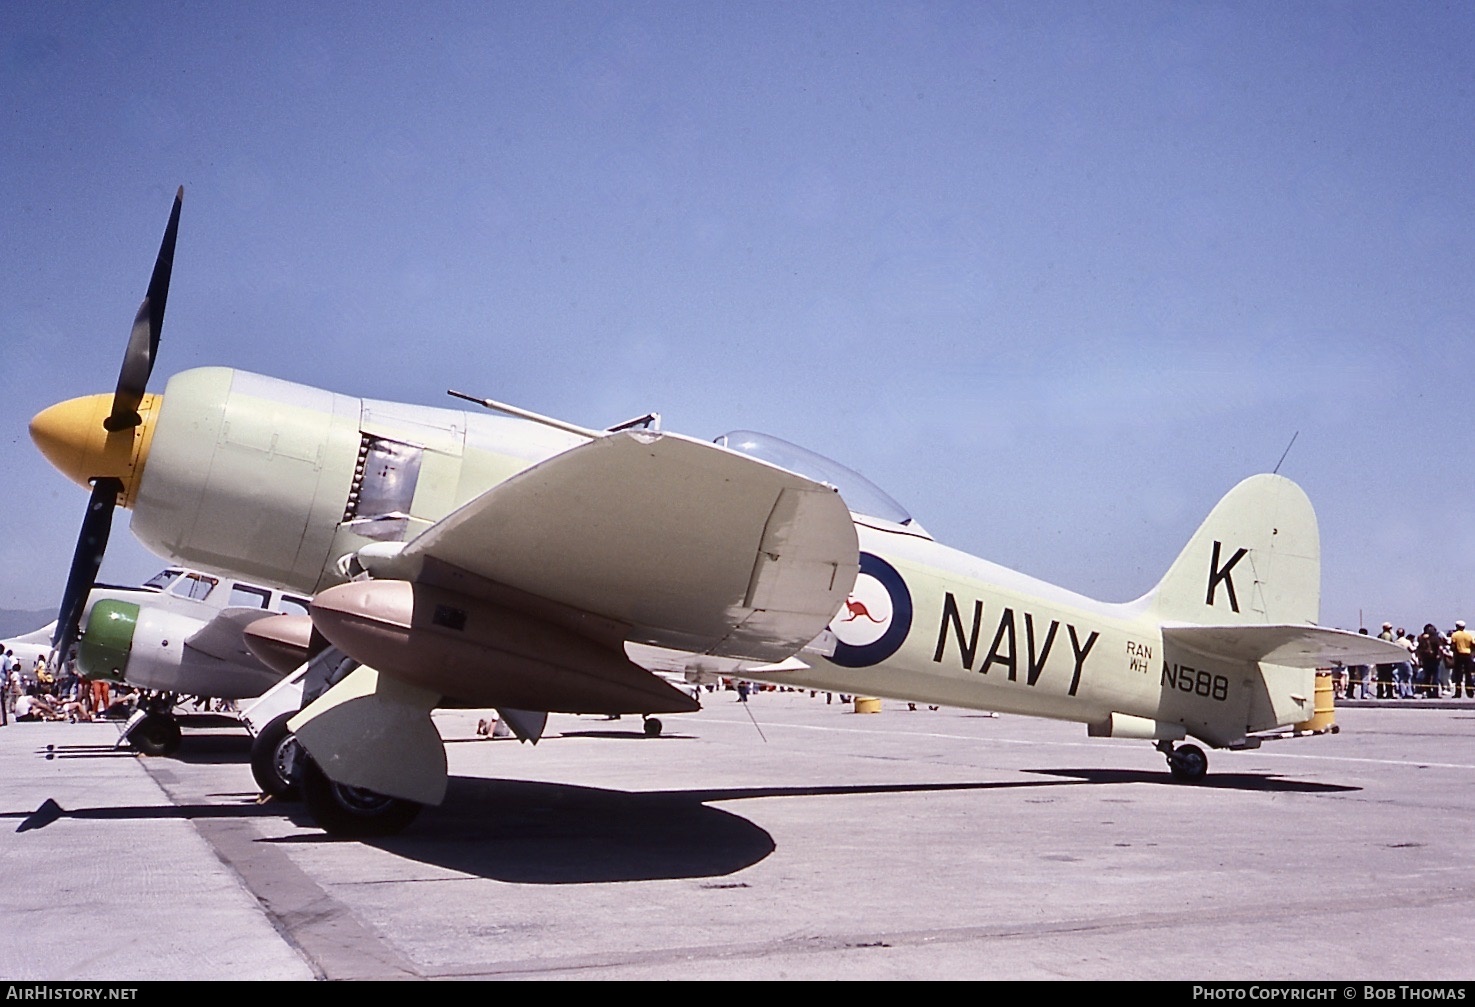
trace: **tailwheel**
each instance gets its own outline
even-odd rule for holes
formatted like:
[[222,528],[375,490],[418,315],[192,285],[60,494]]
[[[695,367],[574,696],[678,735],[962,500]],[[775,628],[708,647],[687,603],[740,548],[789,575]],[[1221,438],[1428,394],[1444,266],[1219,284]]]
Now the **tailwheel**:
[[300,799],[300,790],[296,778],[296,765],[301,757],[301,747],[286,726],[294,712],[286,712],[271,720],[253,740],[250,755],[251,770],[254,778],[263,793],[277,800],[293,801]]
[[422,806],[416,802],[388,796],[366,789],[337,783],[329,779],[306,752],[300,754],[302,797],[318,824],[331,836],[348,838],[368,838],[388,836],[400,832],[414,820]]
[[1202,781],[1207,773],[1208,761],[1207,756],[1201,748],[1192,744],[1182,744],[1171,749],[1166,755],[1171,774],[1176,781],[1195,783]]
[[128,741],[132,748],[141,754],[153,756],[171,756],[180,746],[182,733],[178,723],[171,713],[149,713],[129,732]]
[[649,738],[660,737],[664,726],[659,718],[647,716],[644,720],[643,727],[644,735]]

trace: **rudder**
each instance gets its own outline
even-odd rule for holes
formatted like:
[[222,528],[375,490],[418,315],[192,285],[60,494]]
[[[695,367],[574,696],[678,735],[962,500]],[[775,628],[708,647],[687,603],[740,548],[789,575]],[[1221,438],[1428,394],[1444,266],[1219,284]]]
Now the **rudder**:
[[1143,600],[1148,610],[1163,622],[1210,624],[1313,624],[1319,619],[1320,571],[1319,529],[1311,502],[1297,484],[1279,475],[1261,474],[1246,479],[1229,491],[1213,509],[1159,583]]

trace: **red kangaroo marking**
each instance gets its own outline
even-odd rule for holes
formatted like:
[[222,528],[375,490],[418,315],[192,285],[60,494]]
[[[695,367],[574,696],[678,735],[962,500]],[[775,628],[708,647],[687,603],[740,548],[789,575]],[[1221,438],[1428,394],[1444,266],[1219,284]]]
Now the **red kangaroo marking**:
[[853,621],[862,616],[875,623],[882,623],[884,620],[876,618],[870,614],[864,603],[856,600],[847,599],[845,605],[849,613],[847,617],[841,620],[843,622]]

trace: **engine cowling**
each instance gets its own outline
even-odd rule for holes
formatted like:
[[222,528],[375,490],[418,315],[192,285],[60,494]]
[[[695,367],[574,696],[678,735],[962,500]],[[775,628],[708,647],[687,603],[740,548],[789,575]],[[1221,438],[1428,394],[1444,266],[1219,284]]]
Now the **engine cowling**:
[[139,688],[163,692],[229,699],[256,697],[279,679],[278,674],[257,662],[245,663],[223,660],[187,646],[189,639],[206,625],[204,620],[137,603],[103,599],[94,604],[78,644],[77,667],[89,679],[121,682]]
[[298,590],[313,591],[324,572],[355,474],[359,445],[359,400],[318,389],[231,369],[210,367],[181,372],[168,382],[135,503],[131,529],[149,547],[175,559]]

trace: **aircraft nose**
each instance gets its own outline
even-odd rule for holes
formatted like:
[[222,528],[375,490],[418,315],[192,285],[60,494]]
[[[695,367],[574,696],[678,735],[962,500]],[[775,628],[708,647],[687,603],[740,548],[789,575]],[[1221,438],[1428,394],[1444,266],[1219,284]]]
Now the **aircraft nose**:
[[140,612],[139,604],[119,600],[103,599],[92,606],[86,630],[78,641],[77,665],[88,678],[120,683],[126,681],[126,673]]
[[113,432],[107,431],[102,423],[111,413],[114,395],[97,394],[72,399],[50,406],[33,417],[28,428],[33,442],[52,465],[69,478],[86,488],[93,479],[106,476],[119,478],[125,487],[119,502],[125,507],[132,505],[147,457],[162,399],[162,395],[144,395],[138,409],[142,422],[136,426]]

